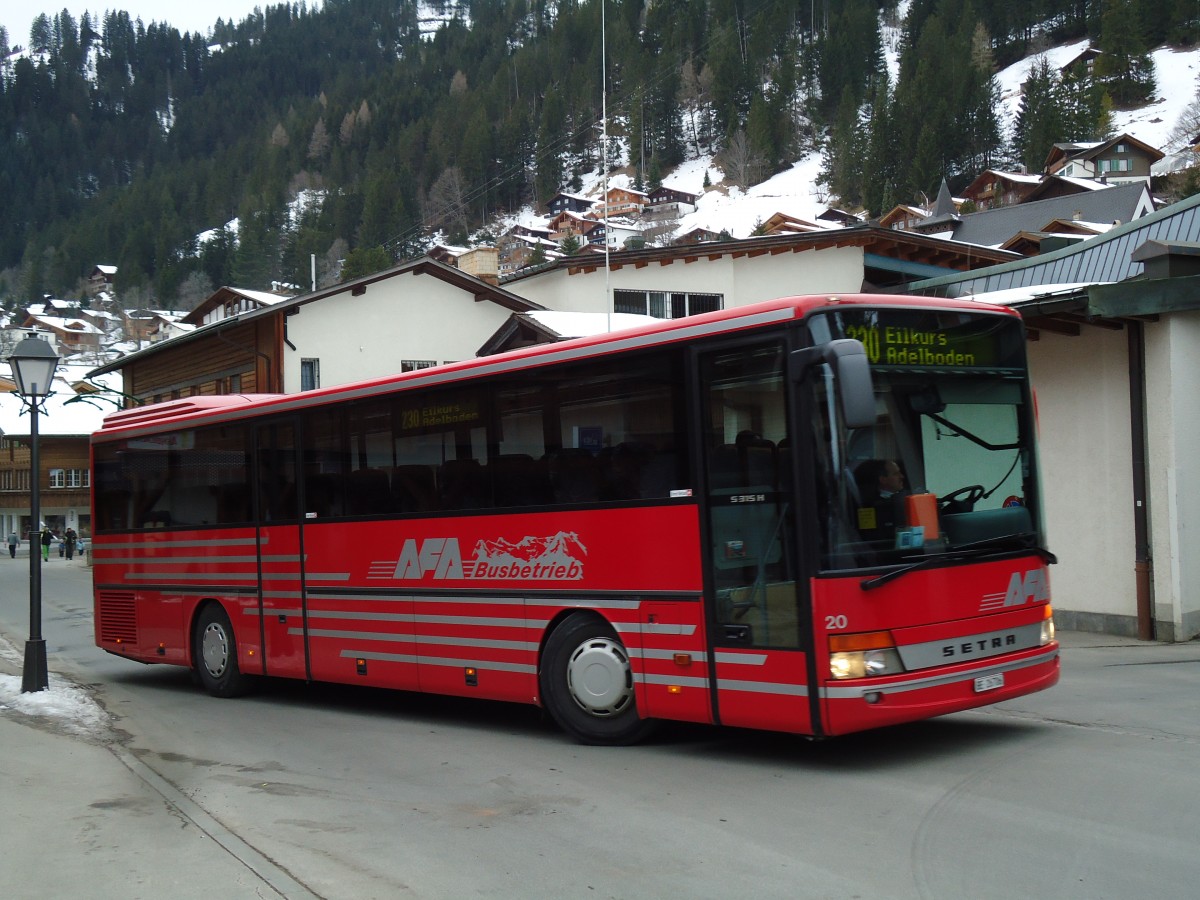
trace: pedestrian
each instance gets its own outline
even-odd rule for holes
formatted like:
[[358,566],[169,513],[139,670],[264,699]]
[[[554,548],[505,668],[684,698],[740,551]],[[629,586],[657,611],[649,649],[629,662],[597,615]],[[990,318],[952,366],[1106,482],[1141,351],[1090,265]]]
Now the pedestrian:
[[10,557],[15,559],[19,539],[15,531],[10,531],[8,538],[8,542],[10,554]]
[[73,528],[68,527],[64,535],[65,556],[68,561],[72,559],[75,551],[78,536]]
[[49,554],[51,545],[53,541],[53,534],[47,525],[41,531],[41,540],[43,561],[49,562]]

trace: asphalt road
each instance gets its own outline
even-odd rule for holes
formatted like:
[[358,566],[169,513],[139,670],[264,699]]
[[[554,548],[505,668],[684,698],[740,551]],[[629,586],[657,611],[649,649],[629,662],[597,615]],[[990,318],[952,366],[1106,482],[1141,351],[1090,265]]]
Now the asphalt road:
[[[534,708],[370,690],[273,682],[248,698],[222,702],[204,695],[181,669],[140,665],[105,655],[91,643],[90,569],[52,559],[44,574],[44,627],[52,668],[89,687],[114,719],[102,743],[179,815],[220,843],[247,896],[390,897],[522,897],[1054,898],[1195,897],[1200,891],[1200,644],[1156,645],[1077,634],[1064,635],[1064,676],[1058,688],[989,709],[823,743],[741,730],[672,726],[637,748],[596,748],[574,745]],[[28,634],[28,560],[0,558],[0,631],[19,646]],[[177,898],[217,893],[199,877],[173,890]],[[54,858],[24,863],[54,868]]]

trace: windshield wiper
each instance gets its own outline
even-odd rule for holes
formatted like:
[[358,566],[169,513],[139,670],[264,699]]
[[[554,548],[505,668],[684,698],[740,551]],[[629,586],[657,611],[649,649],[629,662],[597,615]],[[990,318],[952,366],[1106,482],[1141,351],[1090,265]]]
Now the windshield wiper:
[[1057,557],[1047,549],[1036,545],[1036,535],[1028,532],[1010,534],[968,543],[954,547],[944,554],[930,555],[910,564],[860,582],[860,586],[865,592],[874,589],[911,572],[930,567],[938,563],[991,556],[1022,549],[1032,550],[1048,564],[1056,564]]

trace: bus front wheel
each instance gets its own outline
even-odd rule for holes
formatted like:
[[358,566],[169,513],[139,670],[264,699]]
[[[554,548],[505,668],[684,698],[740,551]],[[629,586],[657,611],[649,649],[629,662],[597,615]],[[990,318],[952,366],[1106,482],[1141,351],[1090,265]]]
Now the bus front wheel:
[[213,696],[225,698],[235,697],[247,692],[251,686],[252,679],[240,672],[237,657],[236,639],[228,616],[219,604],[210,603],[200,612],[195,624],[193,657],[195,670],[204,688]]
[[597,745],[618,745],[634,743],[649,733],[654,724],[638,715],[634,695],[632,671],[628,655],[614,630],[597,616],[575,612],[554,629],[547,640],[540,673],[541,690],[544,704],[558,725],[582,743]]

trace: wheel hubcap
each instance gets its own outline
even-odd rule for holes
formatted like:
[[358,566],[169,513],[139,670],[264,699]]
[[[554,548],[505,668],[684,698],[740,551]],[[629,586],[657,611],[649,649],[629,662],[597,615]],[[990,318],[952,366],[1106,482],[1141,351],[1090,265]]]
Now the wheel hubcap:
[[214,623],[207,626],[202,635],[201,650],[204,666],[211,676],[219,678],[223,674],[228,664],[229,652],[227,636],[224,630],[220,625]]
[[608,638],[596,638],[581,644],[570,657],[567,667],[568,689],[575,702],[585,711],[594,716],[603,717],[616,715],[628,706],[633,697],[630,665],[623,648],[618,642]]

